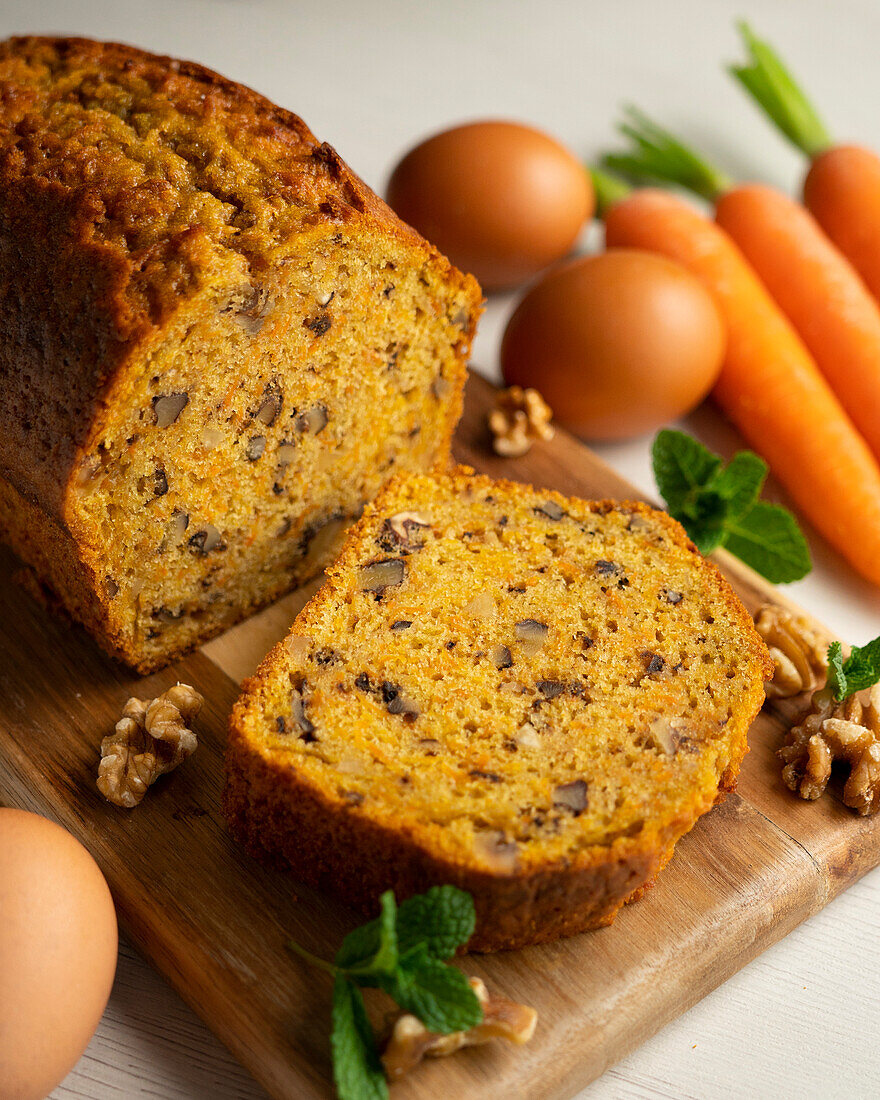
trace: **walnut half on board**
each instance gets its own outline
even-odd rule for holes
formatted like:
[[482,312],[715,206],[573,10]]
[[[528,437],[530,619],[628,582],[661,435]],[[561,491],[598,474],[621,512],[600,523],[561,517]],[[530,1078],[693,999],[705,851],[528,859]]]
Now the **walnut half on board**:
[[472,977],[469,982],[477,997],[483,1010],[483,1020],[470,1030],[443,1034],[431,1032],[413,1015],[405,1013],[396,1020],[382,1058],[383,1067],[389,1080],[394,1081],[416,1066],[425,1056],[438,1057],[450,1054],[464,1047],[483,1044],[496,1037],[502,1037],[518,1045],[528,1042],[533,1036],[537,1021],[537,1013],[533,1008],[490,993],[480,978]]
[[198,743],[196,736],[189,727],[204,703],[204,698],[190,686],[179,683],[153,700],[128,699],[114,733],[103,739],[97,786],[107,800],[123,808],[132,808],[141,802],[150,786],[162,775],[174,769],[195,751]]
[[775,605],[766,603],[755,615],[755,626],[767,646],[775,667],[773,679],[766,684],[767,698],[786,698],[814,690],[824,681],[828,666],[827,643],[819,636],[807,618]]
[[866,703],[852,695],[841,703],[836,702],[828,687],[814,693],[809,711],[790,732],[786,743],[777,753],[783,763],[782,778],[786,785],[805,799],[814,800],[823,793],[830,778],[834,760],[841,760],[850,766],[850,773],[844,787],[843,798],[845,805],[866,816],[880,811],[880,684],[870,690]]
[[506,457],[520,457],[529,451],[533,443],[539,439],[550,440],[555,432],[551,425],[552,411],[538,392],[531,388],[523,390],[520,386],[514,386],[499,392],[496,397],[496,407],[488,414],[487,421],[493,438],[492,445],[497,454]]

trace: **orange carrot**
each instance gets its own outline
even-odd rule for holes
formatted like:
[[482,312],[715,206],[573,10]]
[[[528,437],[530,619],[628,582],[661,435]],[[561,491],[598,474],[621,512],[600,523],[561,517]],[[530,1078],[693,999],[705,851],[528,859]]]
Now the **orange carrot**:
[[764,185],[733,186],[731,180],[677,137],[634,108],[628,108],[627,121],[619,128],[632,142],[629,151],[604,157],[604,163],[623,170],[642,182],[662,181],[681,185],[716,203],[716,221],[733,239],[800,336],[856,426],[880,462],[880,307],[846,257],[834,246],[812,215],[784,193]]
[[805,204],[830,238],[856,269],[875,298],[880,300],[880,157],[870,149],[857,145],[835,145],[813,106],[771,46],[755,36],[746,23],[740,23],[740,30],[749,58],[748,64],[730,67],[731,73],[789,141],[812,161],[804,185]]
[[752,446],[764,456],[801,511],[827,539],[862,575],[880,586],[880,469],[805,347],[728,234],[682,200],[657,190],[642,190],[613,204],[605,213],[606,245],[641,248],[664,254],[692,271],[714,296],[728,327],[728,348],[714,397]]
[[868,149],[854,145],[838,145],[814,157],[804,183],[804,202],[831,239],[856,269],[875,298],[880,301],[880,156]]
[[776,302],[793,325],[876,458],[880,459],[880,308],[848,260],[834,246],[807,210],[776,189],[763,185],[745,185],[729,191],[716,203],[716,220],[739,247]]

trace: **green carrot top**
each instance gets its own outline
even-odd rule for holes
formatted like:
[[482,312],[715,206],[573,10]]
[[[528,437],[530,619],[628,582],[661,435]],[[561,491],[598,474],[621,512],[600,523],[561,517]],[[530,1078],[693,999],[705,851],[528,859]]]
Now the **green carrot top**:
[[624,119],[617,128],[630,143],[624,152],[607,154],[601,158],[601,165],[639,183],[669,183],[679,186],[713,202],[733,186],[733,180],[636,107],[629,105],[624,110]]
[[631,193],[632,188],[622,180],[596,167],[590,167],[588,170],[592,180],[595,195],[597,214],[601,218],[609,208],[626,197]]
[[[715,201],[732,186],[732,181],[726,174],[636,107],[627,105],[618,130],[629,142],[623,151],[606,154],[601,161],[601,165],[640,183],[660,183],[677,185],[711,202]],[[815,110],[771,46],[754,35],[747,23],[741,22],[738,26],[749,57],[749,64],[730,66],[729,70],[787,138],[797,147],[812,157],[832,144],[829,134]]]
[[758,38],[744,20],[737,24],[750,61],[746,65],[729,65],[728,70],[740,83],[782,133],[798,148],[811,158],[829,147],[831,139],[817,112],[769,43]]

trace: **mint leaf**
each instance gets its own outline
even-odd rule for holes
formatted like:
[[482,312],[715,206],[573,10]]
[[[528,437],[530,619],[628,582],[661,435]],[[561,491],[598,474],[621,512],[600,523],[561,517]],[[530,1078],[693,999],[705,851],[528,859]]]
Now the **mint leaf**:
[[654,474],[660,492],[667,504],[670,513],[674,515],[695,495],[694,491],[704,487],[721,466],[721,459],[693,438],[682,432],[664,428],[656,435],[652,448],[652,459]]
[[689,536],[702,554],[707,555],[723,543],[725,534],[725,523],[727,512],[727,504],[717,493],[702,490],[675,515],[685,528]]
[[775,584],[799,579],[811,570],[808,546],[793,515],[782,507],[758,500],[768,471],[766,463],[752,451],[740,451],[723,469],[721,459],[696,440],[681,432],[664,429],[655,438],[651,453],[655,478],[670,515],[681,523],[699,551],[705,555],[722,545]]
[[422,944],[415,953],[402,962],[392,981],[383,986],[403,1010],[412,1013],[431,1031],[445,1034],[473,1027],[483,1019],[483,1012],[478,999],[462,972],[428,955]]
[[768,465],[754,452],[746,450],[736,454],[722,471],[711,480],[711,489],[726,501],[728,514],[736,518],[748,512],[757,501],[768,472]]
[[340,1100],[389,1100],[388,1088],[360,991],[353,983],[342,975],[338,975],[334,983],[333,997],[331,1045],[334,1081]]
[[475,909],[471,895],[451,885],[431,887],[426,893],[409,898],[398,907],[396,925],[399,953],[401,958],[420,944],[424,943],[428,956],[443,961],[453,956],[457,948],[467,943],[473,933],[475,925]]
[[845,664],[848,695],[872,687],[880,678],[880,637],[874,639],[863,647],[853,646],[850,655]]
[[829,645],[828,654],[828,660],[829,664],[827,676],[826,685],[831,690],[834,697],[837,701],[843,701],[849,694],[847,679],[841,644],[838,640]]
[[335,959],[336,965],[343,969],[353,966],[357,966],[375,957],[380,948],[380,921],[375,919],[355,929],[345,937]]
[[793,515],[781,506],[765,502],[758,502],[744,515],[727,522],[724,543],[727,549],[773,583],[784,583],[800,579],[810,571],[811,565],[808,547]]
[[687,434],[665,428],[656,436],[652,449],[653,470],[660,490],[671,514],[680,521],[701,553],[708,554],[720,545],[723,539],[723,528],[728,506],[721,495],[710,489],[721,469],[721,459]]
[[828,651],[829,665],[827,686],[831,688],[836,700],[841,702],[852,694],[871,687],[880,680],[880,637],[877,637],[863,647],[853,646],[849,657],[843,662],[841,643],[833,642]]
[[335,959],[336,965],[351,974],[359,977],[392,972],[398,964],[398,953],[396,929],[396,904],[393,891],[388,890],[380,897],[381,911],[378,918],[356,929],[345,938]]

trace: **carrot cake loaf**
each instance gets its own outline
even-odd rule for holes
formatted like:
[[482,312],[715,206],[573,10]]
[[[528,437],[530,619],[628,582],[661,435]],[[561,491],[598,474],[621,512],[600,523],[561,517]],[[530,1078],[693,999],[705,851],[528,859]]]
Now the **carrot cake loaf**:
[[91,40],[30,37],[0,42],[0,537],[109,652],[144,672],[156,668],[322,569],[340,543],[343,531],[392,472],[444,466],[461,403],[465,364],[481,305],[480,289],[396,216],[296,115],[198,65]]

